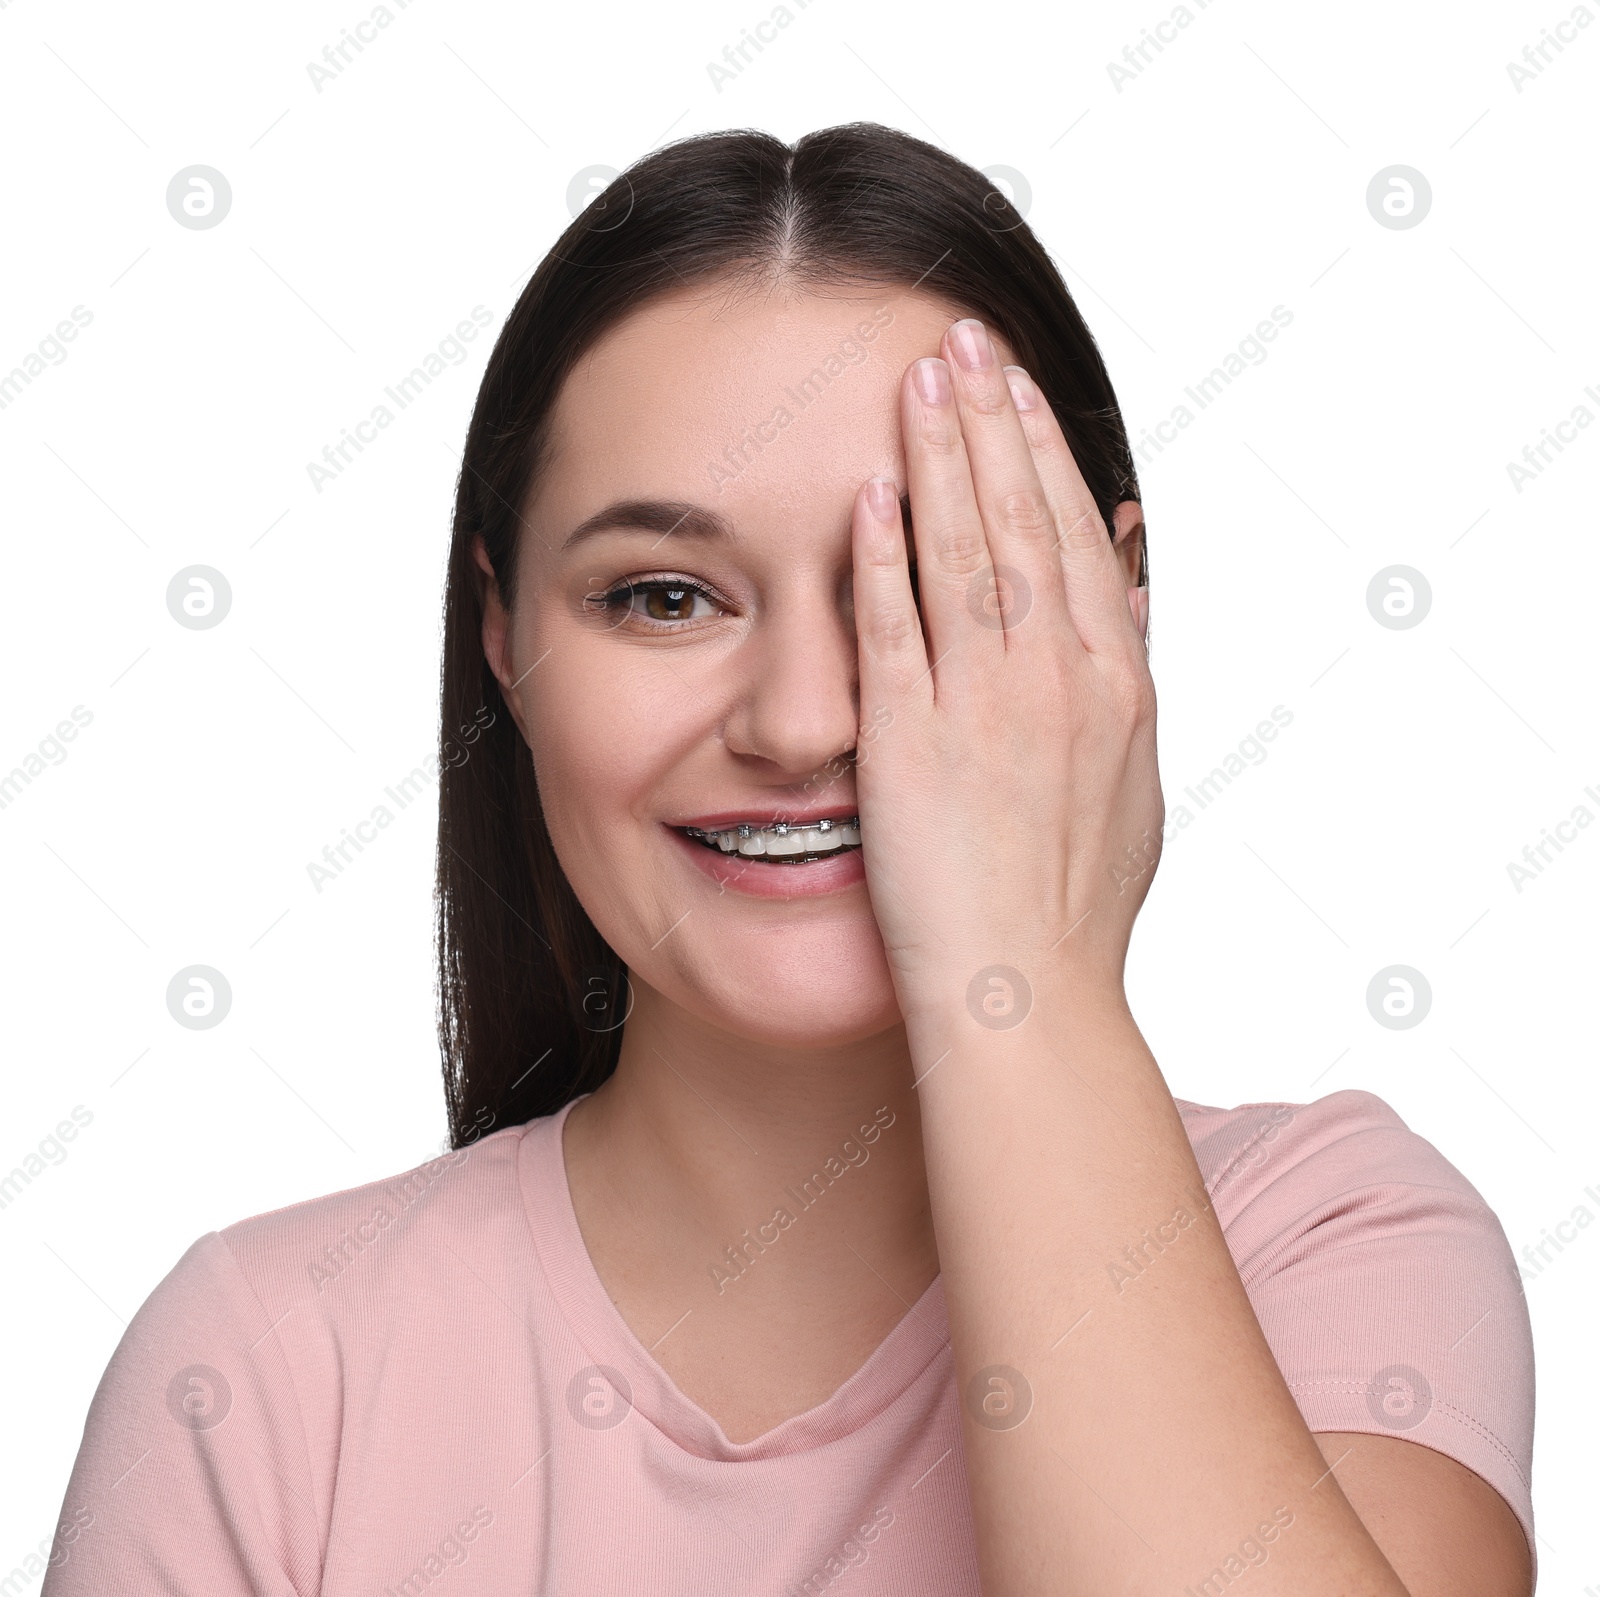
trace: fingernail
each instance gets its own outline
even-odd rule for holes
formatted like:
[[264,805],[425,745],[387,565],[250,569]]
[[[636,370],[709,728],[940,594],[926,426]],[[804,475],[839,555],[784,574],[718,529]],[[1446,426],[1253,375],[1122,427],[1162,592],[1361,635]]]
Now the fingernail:
[[873,477],[867,484],[868,506],[874,516],[881,521],[888,524],[893,518],[898,499],[893,480],[883,477]]
[[914,380],[922,400],[929,405],[946,405],[951,400],[951,387],[948,369],[943,360],[936,358],[922,358],[914,364]]
[[964,368],[970,371],[983,370],[994,363],[993,349],[986,330],[980,321],[968,318],[957,322],[950,329],[951,344],[958,360]]
[[1147,639],[1148,631],[1149,588],[1145,587],[1127,589],[1128,598],[1136,629],[1141,639]]
[[1039,404],[1039,391],[1029,376],[1021,367],[1007,365],[1004,369],[1015,408],[1020,412],[1036,409]]

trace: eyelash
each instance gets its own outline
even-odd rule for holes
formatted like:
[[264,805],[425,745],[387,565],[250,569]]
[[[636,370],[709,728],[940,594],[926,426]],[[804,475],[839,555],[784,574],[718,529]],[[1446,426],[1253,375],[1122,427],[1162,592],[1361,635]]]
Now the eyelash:
[[[660,574],[626,579],[604,594],[587,596],[585,602],[603,614],[609,614],[623,603],[652,590],[676,590],[701,596],[721,611],[726,608],[714,593],[702,584],[680,576]],[[661,632],[687,629],[697,619],[690,616],[677,621],[662,621],[630,611],[629,618],[649,631]]]

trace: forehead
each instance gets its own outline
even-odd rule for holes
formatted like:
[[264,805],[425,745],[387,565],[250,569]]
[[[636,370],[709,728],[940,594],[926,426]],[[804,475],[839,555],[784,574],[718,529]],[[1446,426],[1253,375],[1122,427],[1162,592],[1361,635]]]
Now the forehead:
[[653,300],[608,332],[571,371],[559,394],[551,420],[552,451],[530,511],[547,550],[584,517],[621,498],[669,498],[712,507],[753,532],[784,517],[792,531],[798,514],[844,514],[861,483],[876,472],[903,473],[897,391],[906,366],[920,356],[938,353],[941,335],[964,311],[926,292],[899,287],[731,292],[715,283]]

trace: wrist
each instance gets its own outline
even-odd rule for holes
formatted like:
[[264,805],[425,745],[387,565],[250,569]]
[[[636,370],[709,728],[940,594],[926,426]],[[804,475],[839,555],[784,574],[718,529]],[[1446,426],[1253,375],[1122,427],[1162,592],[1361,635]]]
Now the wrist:
[[1057,951],[1042,959],[1035,955],[991,950],[984,954],[944,958],[935,966],[894,974],[897,994],[908,1032],[938,1034],[947,1047],[953,1031],[1008,1031],[1042,1020],[1054,1033],[1079,1023],[1132,1023],[1121,965],[1086,957],[1063,958]]

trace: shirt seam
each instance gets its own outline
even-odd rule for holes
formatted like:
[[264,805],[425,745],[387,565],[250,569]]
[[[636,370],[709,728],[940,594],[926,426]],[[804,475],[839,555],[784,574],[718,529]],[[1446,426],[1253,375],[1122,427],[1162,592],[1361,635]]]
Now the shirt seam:
[[[1512,1469],[1519,1483],[1531,1492],[1531,1483],[1514,1452],[1492,1431],[1473,1416],[1449,1402],[1434,1400],[1429,1412],[1437,1412],[1489,1443]],[[1346,1378],[1323,1378],[1319,1379],[1287,1382],[1291,1393],[1325,1391],[1349,1395],[1371,1396],[1373,1390],[1370,1382]]]
[[[305,1471],[305,1482],[313,1520],[317,1525],[318,1562],[316,1574],[316,1590],[301,1597],[316,1597],[322,1587],[327,1561],[327,1545],[323,1537],[319,1521],[321,1517],[314,1500],[314,1485],[310,1468],[310,1447],[305,1425],[305,1406],[296,1382],[294,1366],[287,1347],[277,1335],[277,1325],[250,1280],[239,1257],[222,1231],[212,1232],[222,1245],[235,1272],[258,1309],[269,1324],[269,1332],[279,1344],[294,1403],[298,1437],[301,1448],[301,1462]],[[332,1529],[330,1515],[329,1534]]]

